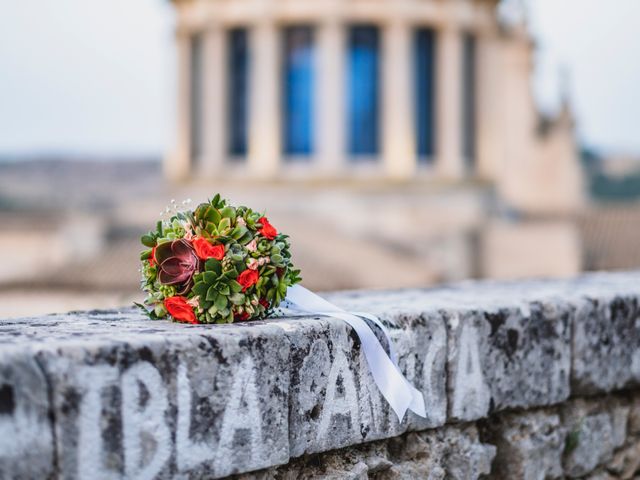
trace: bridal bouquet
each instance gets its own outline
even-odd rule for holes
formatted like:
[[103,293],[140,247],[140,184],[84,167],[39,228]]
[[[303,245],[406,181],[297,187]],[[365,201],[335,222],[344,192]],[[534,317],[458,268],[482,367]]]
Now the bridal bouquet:
[[287,288],[301,281],[300,272],[292,265],[288,236],[278,232],[265,216],[244,206],[234,207],[216,195],[212,200],[198,205],[194,210],[179,211],[174,207],[172,217],[157,222],[156,230],[143,235],[141,241],[146,248],[141,254],[142,289],[148,294],[143,305],[137,304],[153,319],[169,317],[175,321],[195,324],[228,323],[265,317],[285,299]]

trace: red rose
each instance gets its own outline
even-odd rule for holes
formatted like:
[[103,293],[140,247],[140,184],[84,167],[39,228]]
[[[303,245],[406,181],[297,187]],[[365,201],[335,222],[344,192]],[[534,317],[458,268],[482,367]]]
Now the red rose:
[[249,313],[245,311],[244,313],[238,314],[239,313],[234,314],[234,321],[245,321],[249,319],[250,315]]
[[270,240],[274,239],[278,233],[276,229],[271,225],[266,217],[262,217],[257,221],[263,225],[259,232],[266,238]]
[[174,320],[181,322],[193,324],[197,324],[199,323],[191,306],[187,302],[186,298],[181,296],[175,296],[164,299],[164,305],[165,307]]
[[197,255],[201,260],[205,260],[209,258],[214,258],[217,260],[222,260],[224,256],[225,250],[225,246],[220,244],[216,245],[212,245],[206,238],[198,237],[192,240],[192,245]]
[[152,248],[150,259],[149,257],[149,265],[153,267],[156,263],[155,257],[157,245]]
[[246,269],[237,276],[237,282],[243,287],[242,291],[244,292],[250,287],[254,285],[258,282],[259,278],[259,274],[257,270]]

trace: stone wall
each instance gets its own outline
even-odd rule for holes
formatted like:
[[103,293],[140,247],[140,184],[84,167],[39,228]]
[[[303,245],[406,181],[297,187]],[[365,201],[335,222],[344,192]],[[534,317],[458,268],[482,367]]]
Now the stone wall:
[[569,281],[536,281],[501,283],[467,283],[435,289],[336,293],[328,297],[348,309],[376,313],[390,328],[404,373],[423,392],[428,416],[424,419],[410,413],[400,424],[378,392],[352,330],[338,319],[299,317],[223,326],[194,326],[147,320],[134,310],[94,311],[3,321],[0,325],[0,478],[220,478],[234,474],[241,478],[433,478],[633,478],[640,466],[640,273],[592,274]]

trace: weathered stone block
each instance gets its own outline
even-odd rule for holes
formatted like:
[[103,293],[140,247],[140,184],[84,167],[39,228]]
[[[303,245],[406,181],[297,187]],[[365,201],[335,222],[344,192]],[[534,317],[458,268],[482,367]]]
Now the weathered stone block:
[[637,474],[640,474],[640,439],[633,439],[630,444],[622,448],[615,453],[613,460],[606,465],[606,470],[618,478],[626,480],[634,478],[637,478]]
[[290,441],[291,455],[298,456],[307,453],[324,451],[358,443],[395,436],[408,429],[420,429],[443,425],[446,417],[445,371],[446,333],[441,316],[420,316],[404,315],[391,324],[391,337],[398,355],[399,365],[404,374],[424,394],[427,418],[408,413],[401,425],[376,385],[355,332],[342,320],[330,318],[296,320],[294,326],[279,320],[276,325],[285,328],[291,345]]
[[346,323],[337,319],[295,319],[295,326],[288,328],[286,322],[280,320],[277,325],[283,327],[290,342],[291,378],[290,382],[289,435],[291,457],[299,456],[305,453],[319,452],[359,443],[386,435],[393,436],[405,429],[401,427],[373,381],[356,335]]
[[571,356],[570,345],[570,310],[568,306],[557,301],[545,303],[538,302],[524,303],[520,306],[493,310],[453,310],[445,313],[448,323],[449,336],[448,345],[448,374],[449,414],[452,419],[469,421],[484,417],[491,412],[516,407],[528,407],[548,405],[564,401],[569,395],[569,376]]
[[104,342],[63,343],[43,349],[38,355],[53,388],[53,404],[60,473],[64,478],[105,478],[123,476],[130,478],[172,478],[176,476],[219,478],[233,473],[253,470],[288,462],[287,418],[288,372],[282,368],[288,360],[288,345],[278,328],[264,325],[233,329],[202,327],[188,330],[179,325],[158,322],[170,335],[131,335],[128,341]]
[[490,478],[500,479],[515,478],[525,480],[550,479],[563,477],[562,455],[565,445],[565,430],[561,424],[559,416],[554,412],[542,410],[530,413],[506,413],[488,420],[485,434],[486,440],[497,447],[497,452]]
[[576,300],[574,321],[572,375],[571,374],[572,392],[577,395],[609,392],[633,385],[640,385],[640,309],[637,296],[600,297],[597,296]]
[[409,410],[407,413],[406,425],[408,430],[421,430],[438,427],[445,424],[447,416],[447,371],[446,367],[447,355],[447,333],[444,318],[439,312],[429,312],[395,313],[391,310],[385,314],[380,313],[379,317],[400,328],[393,329],[391,334],[392,340],[397,349],[400,369],[418,390],[423,394],[425,405],[426,417],[422,418]]
[[634,435],[640,435],[640,393],[636,393],[630,400],[630,405],[628,428],[629,434]]
[[566,448],[564,454],[563,464],[566,475],[572,478],[584,476],[610,460],[615,449],[623,444],[626,436],[626,428],[629,410],[616,399],[593,401],[579,399],[562,406],[562,421],[567,433]]
[[481,442],[476,428],[472,424],[464,427],[448,427],[420,432],[410,432],[389,439],[357,445],[344,449],[303,456],[293,459],[289,464],[235,477],[234,480],[286,480],[309,479],[360,479],[393,480],[408,479],[442,480],[446,479],[465,480],[475,480],[489,473],[495,453],[495,447]]
[[444,317],[440,310],[429,305],[429,299],[425,291],[415,290],[404,290],[385,292],[351,292],[331,295],[329,299],[349,311],[364,311],[375,315],[386,324],[390,331],[392,339],[398,353],[399,365],[402,372],[423,395],[425,402],[426,418],[422,418],[409,411],[407,415],[406,425],[409,430],[417,430],[437,427],[445,424],[447,409],[447,394],[446,390],[447,374],[446,367],[448,339]]
[[[51,420],[49,414],[49,394],[46,380],[38,364],[29,350],[2,345],[0,352],[0,478],[47,478],[54,475],[54,445]],[[5,334],[12,327],[3,324],[2,329]]]
[[475,480],[490,473],[493,460],[496,454],[496,447],[493,445],[482,443],[479,438],[477,430],[475,426],[470,426],[461,429],[451,428],[444,429],[445,453],[443,457],[443,464],[448,478],[455,480],[463,480],[468,479]]

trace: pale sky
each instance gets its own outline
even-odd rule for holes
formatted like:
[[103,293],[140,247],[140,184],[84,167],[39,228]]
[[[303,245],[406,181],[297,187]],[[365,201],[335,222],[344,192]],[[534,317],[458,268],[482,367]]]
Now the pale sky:
[[[0,153],[52,152],[102,154],[162,154],[173,140],[174,81],[173,14],[169,0],[0,0]],[[578,117],[580,138],[587,144],[603,149],[640,154],[640,0],[529,0],[531,21],[538,43],[536,62],[535,90],[542,109],[552,109],[557,105],[561,65],[569,70],[571,97]]]

